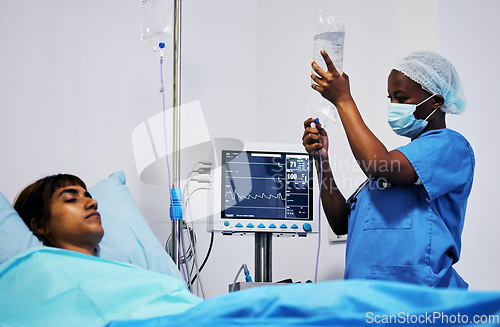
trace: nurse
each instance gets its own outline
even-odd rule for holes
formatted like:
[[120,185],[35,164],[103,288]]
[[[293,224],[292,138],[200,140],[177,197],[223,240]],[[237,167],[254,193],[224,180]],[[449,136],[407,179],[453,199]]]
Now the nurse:
[[320,51],[329,71],[324,71],[313,61],[312,88],[336,106],[354,156],[367,177],[367,181],[347,200],[336,186],[328,156],[328,135],[320,123],[311,128],[312,117],[304,122],[303,144],[306,150],[314,156],[318,174],[321,161],[323,170],[322,199],[325,214],[332,229],[337,235],[347,234],[345,279],[372,279],[398,281],[437,287],[467,288],[469,286],[452,267],[459,259],[461,247],[461,235],[464,223],[467,201],[472,186],[475,161],[471,146],[461,134],[446,127],[446,114],[461,114],[465,108],[465,99],[459,77],[453,65],[444,57],[434,52],[422,51],[412,53],[403,58],[394,65],[388,77],[388,91],[390,102],[388,106],[388,121],[395,133],[412,139],[407,145],[389,151],[364,123],[350,92],[349,79],[346,74],[339,75],[327,53]]

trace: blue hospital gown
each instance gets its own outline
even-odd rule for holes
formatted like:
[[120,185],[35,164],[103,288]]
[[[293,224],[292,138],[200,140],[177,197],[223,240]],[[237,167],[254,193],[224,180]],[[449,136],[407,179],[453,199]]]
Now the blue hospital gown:
[[421,181],[421,185],[399,185],[385,189],[379,181],[372,181],[359,193],[349,216],[346,258],[345,279],[372,279],[398,281],[437,287],[452,287],[465,288],[469,286],[452,267],[459,259],[461,247],[461,235],[464,223],[467,201],[472,186],[475,161],[473,151],[467,140],[459,133],[450,129],[440,129],[426,132],[408,144],[397,149],[409,160]]

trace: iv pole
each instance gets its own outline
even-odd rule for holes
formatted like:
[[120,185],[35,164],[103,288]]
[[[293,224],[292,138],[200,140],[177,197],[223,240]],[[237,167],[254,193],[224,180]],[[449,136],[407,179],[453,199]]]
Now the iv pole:
[[[173,183],[172,188],[180,188],[180,157],[179,153],[180,147],[180,115],[179,108],[181,101],[181,25],[181,0],[174,0],[174,13],[173,36]],[[181,261],[180,250],[178,246],[180,237],[179,234],[183,232],[181,219],[172,219],[172,244],[171,253],[173,261],[174,261],[180,270],[182,262]]]
[[[172,188],[180,188],[180,157],[179,153],[180,147],[180,114],[179,107],[181,104],[181,29],[182,7],[182,0],[174,0],[173,48],[173,183]],[[256,281],[267,282],[272,282],[272,277],[271,258],[272,238],[271,233],[255,233],[255,249]],[[182,219],[172,219],[172,231],[171,256],[180,271],[182,263],[179,246],[180,235],[183,231],[183,226]]]

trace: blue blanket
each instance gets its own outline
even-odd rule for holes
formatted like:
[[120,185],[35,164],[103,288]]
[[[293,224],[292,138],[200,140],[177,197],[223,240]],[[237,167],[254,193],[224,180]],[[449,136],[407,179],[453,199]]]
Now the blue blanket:
[[26,252],[0,265],[0,326],[106,326],[110,327],[211,326],[453,326],[500,326],[500,292],[485,292],[450,289],[437,289],[400,283],[362,280],[338,281],[253,288],[224,295],[203,301],[189,292],[181,280],[162,274],[66,250],[46,248]]
[[140,321],[116,322],[110,323],[108,327],[128,327],[235,326],[421,326],[500,326],[500,292],[483,292],[452,289],[438,289],[401,283],[365,280],[351,280],[325,282],[314,284],[298,284],[279,286],[269,286],[249,289],[220,296],[216,298],[206,300],[184,313]]
[[52,248],[42,248],[25,252],[7,261],[0,266],[0,326],[103,326],[114,320],[143,319],[181,313],[203,301],[188,291],[183,281],[167,275],[124,264],[121,264],[76,252]]

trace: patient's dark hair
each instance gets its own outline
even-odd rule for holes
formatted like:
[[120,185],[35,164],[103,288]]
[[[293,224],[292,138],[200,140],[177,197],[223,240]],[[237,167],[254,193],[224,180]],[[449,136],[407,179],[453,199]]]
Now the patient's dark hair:
[[[66,174],[58,174],[56,175],[48,176],[39,180],[28,186],[20,193],[15,202],[14,207],[29,229],[33,231],[33,226],[40,227],[46,224],[50,215],[49,201],[56,190],[69,186],[80,186],[86,190],[87,188],[84,182],[77,176]],[[54,246],[42,235],[36,235],[46,246]]]

